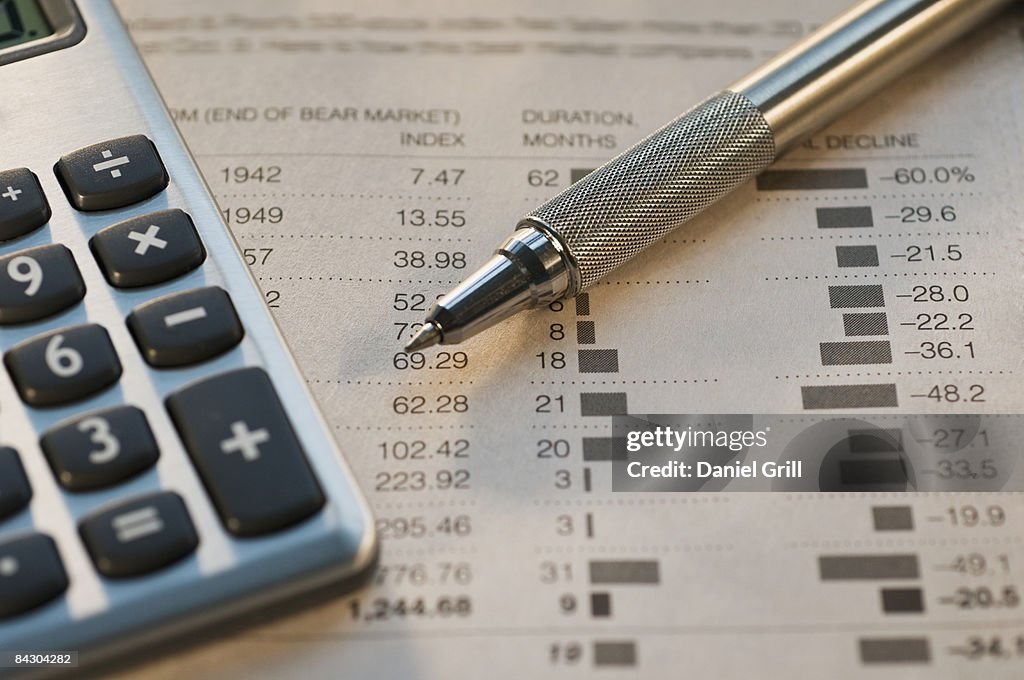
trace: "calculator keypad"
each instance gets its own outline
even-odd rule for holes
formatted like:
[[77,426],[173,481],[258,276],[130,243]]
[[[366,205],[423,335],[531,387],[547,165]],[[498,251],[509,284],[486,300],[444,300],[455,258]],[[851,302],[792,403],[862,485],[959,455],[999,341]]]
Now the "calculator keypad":
[[0,325],[6,325],[30,322],[54,315],[76,304],[83,298],[86,291],[85,285],[71,252],[64,245],[52,244],[19,251],[0,258]]
[[27,168],[0,171],[0,241],[7,241],[27,234],[44,225],[51,218],[51,210],[37,176]]
[[183,500],[178,494],[171,492],[158,492],[126,501],[86,517],[79,526],[79,533],[98,571],[107,578],[122,578],[142,575],[170,565],[191,554],[199,544],[199,539]]
[[31,488],[23,468],[17,451],[10,447],[0,447],[0,521],[17,513],[27,505],[32,495]]
[[115,287],[130,288],[163,283],[193,270],[205,260],[205,251],[190,217],[181,210],[173,209],[152,213],[128,220],[101,230],[89,242],[108,282]]
[[269,533],[292,525],[308,517],[321,508],[325,500],[288,418],[267,374],[261,369],[252,367],[221,374],[189,385],[168,397],[166,406],[227,530],[238,536],[254,536]]
[[244,334],[241,323],[227,293],[219,287],[206,287],[162,297],[138,307],[129,315],[127,323],[146,361],[152,366],[162,368],[181,366],[201,362],[229,350],[240,342]]
[[[327,501],[268,375],[261,368],[248,367],[217,374],[182,386],[165,399],[165,407],[228,533],[241,537],[264,535],[289,528],[319,511]],[[89,499],[88,491],[112,488],[153,468],[162,454],[145,410],[131,404],[86,409],[54,425],[39,437],[39,446],[62,490]],[[98,573],[109,579],[140,577],[171,566],[193,554],[201,542],[183,498],[173,491],[161,489],[91,509],[78,521],[78,534]],[[124,370],[107,329],[95,323],[45,329],[5,351],[2,360],[21,399],[32,408],[63,406],[95,396],[118,382]],[[160,295],[140,303],[124,320],[144,360],[155,369],[194,365],[228,352],[240,343],[246,333],[227,291],[209,286]],[[167,283],[201,267],[208,255],[190,215],[173,207],[107,223],[89,239],[89,248],[106,281],[115,289],[135,289]],[[62,156],[53,169],[71,204],[80,211],[112,210],[135,204],[161,192],[170,181],[154,144],[141,134],[94,144]],[[39,322],[76,306],[87,292],[73,253],[59,242],[14,251],[0,258],[0,326]],[[42,533],[6,533],[0,524],[0,619],[23,615],[59,597],[69,585],[55,540]],[[21,236],[48,223],[52,212],[36,175],[24,168],[0,172],[0,242]],[[0,522],[25,511],[32,501],[33,491],[17,450],[4,445],[0,429]],[[97,307],[109,312],[116,304]]]
[[69,200],[76,209],[83,211],[95,211],[122,208],[154,196],[167,186],[169,178],[154,144],[145,135],[131,135],[91,145],[62,156],[55,166],[55,172]]
[[129,478],[151,467],[159,457],[159,450],[144,413],[140,409],[130,406],[122,406],[88,414],[58,425],[42,436],[41,447],[61,485],[70,491],[92,490],[112,485]]
[[74,402],[91,395],[117,382],[122,372],[122,367],[106,329],[93,323],[56,330],[26,341],[14,347],[4,355],[4,361],[21,398],[29,405],[42,407],[53,406]]
[[0,540],[0,619],[16,616],[47,603],[63,593],[68,585],[68,579],[54,541],[48,536],[36,532]]

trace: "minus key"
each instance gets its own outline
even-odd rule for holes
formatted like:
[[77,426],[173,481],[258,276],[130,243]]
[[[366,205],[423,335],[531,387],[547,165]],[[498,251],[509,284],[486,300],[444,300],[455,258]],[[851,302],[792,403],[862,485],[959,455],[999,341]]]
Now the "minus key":
[[128,317],[127,324],[147,363],[156,368],[180,367],[208,360],[235,347],[245,334],[229,295],[220,287],[206,287],[162,297],[137,307]]

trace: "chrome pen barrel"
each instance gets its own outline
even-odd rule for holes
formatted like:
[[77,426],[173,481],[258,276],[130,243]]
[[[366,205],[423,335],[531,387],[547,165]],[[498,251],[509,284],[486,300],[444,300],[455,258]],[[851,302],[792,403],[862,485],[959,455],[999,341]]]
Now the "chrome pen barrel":
[[744,95],[760,110],[773,133],[777,154],[782,153],[868,98],[889,82],[964,34],[991,18],[1017,0],[868,0],[858,4],[728,88]]
[[556,239],[536,228],[526,227],[516,230],[495,252],[487,262],[450,292],[438,299],[429,312],[426,323],[406,349],[412,350],[438,342],[447,344],[458,343],[505,318],[524,309],[542,305],[564,297],[569,284],[568,260]]
[[776,157],[966,31],[984,22],[1014,0],[868,0],[832,21],[739,82],[688,111],[524,217],[518,226],[537,225],[558,238],[567,255],[571,281],[565,296],[573,296],[657,241],[766,168]]

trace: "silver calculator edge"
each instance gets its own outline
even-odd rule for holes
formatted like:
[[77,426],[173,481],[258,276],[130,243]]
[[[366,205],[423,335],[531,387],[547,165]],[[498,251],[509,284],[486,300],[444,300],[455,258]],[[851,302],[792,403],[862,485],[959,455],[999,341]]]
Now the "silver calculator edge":
[[[372,515],[313,400],[232,237],[113,6],[106,0],[75,0],[87,29],[80,44],[0,66],[0,140],[0,168],[29,167],[39,178],[54,213],[47,226],[23,238],[0,244],[0,255],[47,243],[63,243],[72,249],[88,291],[83,303],[50,319],[28,325],[0,328],[0,347],[4,350],[38,333],[91,320],[106,325],[125,369],[119,385],[83,402],[53,409],[31,409],[22,403],[5,373],[0,379],[0,442],[17,448],[34,491],[29,509],[2,524],[4,536],[35,528],[55,538],[71,585],[61,598],[24,617],[0,623],[0,650],[78,650],[84,666],[327,583],[354,579],[370,570],[378,554]],[[168,393],[198,379],[230,369],[261,365],[270,375],[327,499],[324,509],[298,525],[263,538],[235,539],[224,529],[161,403]],[[87,240],[101,228],[131,217],[174,206],[191,214],[209,255],[202,267],[158,289],[163,294],[216,284],[230,293],[247,332],[240,346],[223,356],[189,368],[160,371],[145,365],[123,321],[134,306],[154,296],[153,290],[125,291],[110,288],[89,251]],[[76,532],[78,518],[109,503],[159,489],[171,489],[183,495],[201,540],[196,554],[154,575],[109,582],[98,575]],[[143,406],[163,454],[154,469],[111,489],[79,494],[62,492],[39,449],[38,433],[73,415],[124,403]],[[126,209],[96,213],[76,212],[68,202],[51,168],[62,154],[103,140],[141,132],[154,141],[170,176],[170,185],[158,195]]]

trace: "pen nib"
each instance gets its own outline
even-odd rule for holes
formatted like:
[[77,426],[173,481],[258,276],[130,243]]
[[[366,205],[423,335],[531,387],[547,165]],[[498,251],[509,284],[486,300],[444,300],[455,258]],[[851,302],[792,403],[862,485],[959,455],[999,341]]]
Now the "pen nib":
[[442,334],[440,328],[433,322],[426,322],[409,342],[404,346],[405,352],[414,352],[432,346],[441,342],[442,338]]

